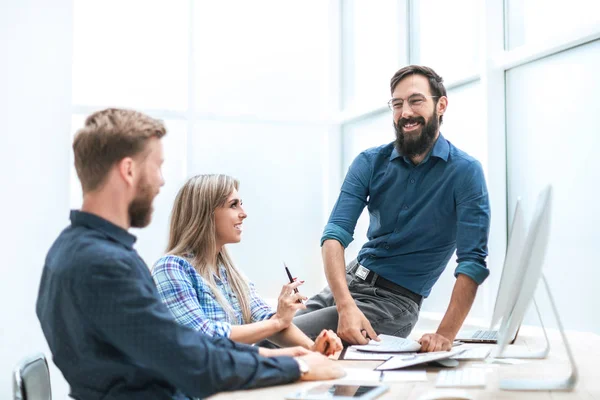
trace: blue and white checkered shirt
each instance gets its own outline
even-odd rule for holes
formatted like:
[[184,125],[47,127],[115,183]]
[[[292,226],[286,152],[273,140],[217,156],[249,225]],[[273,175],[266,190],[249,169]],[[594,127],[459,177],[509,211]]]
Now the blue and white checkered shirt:
[[[220,278],[215,275],[215,282],[222,295],[232,306],[235,318],[233,320],[230,315],[218,302],[213,292],[209,287],[204,279],[186,259],[178,256],[166,255],[159,259],[154,266],[152,274],[161,298],[179,323],[211,336],[229,337],[231,333],[231,326],[244,324],[242,312],[237,298],[230,284],[224,267],[220,267]],[[253,284],[249,282],[250,294],[250,304],[252,323],[268,319],[276,312],[257,294]]]

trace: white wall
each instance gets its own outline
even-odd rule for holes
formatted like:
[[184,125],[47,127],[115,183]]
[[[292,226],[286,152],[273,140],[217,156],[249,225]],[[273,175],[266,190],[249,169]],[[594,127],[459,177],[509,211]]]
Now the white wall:
[[[0,252],[3,256],[2,275],[0,282],[0,356],[0,399],[9,398],[12,390],[11,372],[20,358],[37,351],[49,353],[35,313],[35,301],[45,254],[55,237],[68,222],[68,193],[69,171],[67,163],[70,145],[69,133],[71,105],[72,2],[68,0],[45,1],[41,0],[15,1],[0,2],[0,53],[2,57],[0,64],[0,169],[2,188],[0,199]],[[68,390],[59,371],[52,366],[51,374],[55,398],[65,398]]]

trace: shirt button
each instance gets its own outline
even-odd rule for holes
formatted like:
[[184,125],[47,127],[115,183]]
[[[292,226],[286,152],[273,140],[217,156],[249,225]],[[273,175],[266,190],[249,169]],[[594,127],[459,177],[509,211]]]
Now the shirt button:
[[387,251],[390,247],[389,245],[385,245],[384,247]]
[[404,210],[408,210],[409,206],[408,208],[408,205],[404,205],[403,208]]
[[411,179],[410,182],[411,183],[415,183],[415,179]]

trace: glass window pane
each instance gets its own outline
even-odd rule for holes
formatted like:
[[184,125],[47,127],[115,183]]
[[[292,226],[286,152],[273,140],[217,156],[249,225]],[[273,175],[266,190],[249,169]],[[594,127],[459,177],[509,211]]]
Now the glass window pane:
[[282,264],[284,260],[295,276],[306,278],[303,293],[314,293],[322,289],[324,280],[319,241],[328,216],[324,205],[325,181],[328,150],[326,144],[327,126],[297,126],[282,124],[243,123],[207,121],[197,123],[194,134],[190,138],[189,175],[213,173],[228,174],[240,180],[240,193],[247,215],[242,242],[229,247],[240,269],[255,283],[262,296],[276,298],[282,286],[287,280]]
[[416,45],[420,55],[419,64],[431,67],[448,83],[478,73],[479,57],[480,23],[481,17],[481,0],[457,0],[453,1],[441,0],[422,0],[418,2],[419,12],[419,41]]
[[194,46],[196,110],[201,112],[275,119],[296,118],[313,119],[326,117],[331,107],[329,94],[330,70],[329,58],[333,53],[330,48],[330,20],[328,2],[319,0],[292,2],[274,0],[236,1],[234,13],[231,2],[194,2]]
[[507,19],[508,39],[507,48],[511,49],[525,44],[536,43],[552,43],[555,38],[560,38],[564,33],[574,29],[579,29],[600,26],[600,2],[595,0],[569,0],[568,4],[562,0],[507,0]]
[[119,106],[171,110],[185,110],[187,106],[188,46],[189,41],[188,6],[189,2],[185,0],[154,1],[144,0],[74,0],[73,65],[73,104],[78,105],[105,106]]
[[407,63],[405,18],[406,2],[395,0],[382,0],[371,2],[359,0],[350,0],[342,2],[343,16],[343,35],[342,39],[343,53],[342,73],[343,77],[343,109],[359,109],[378,107],[383,107],[391,96],[389,86],[390,80],[394,73]]
[[485,126],[484,114],[485,110],[484,103],[484,98],[480,82],[467,84],[448,91],[448,107],[442,124],[440,130],[445,137],[456,146],[481,162],[484,172],[487,171],[487,134]]
[[[544,272],[552,289],[563,323],[572,330],[600,332],[600,319],[589,317],[597,314],[597,303],[584,301],[575,293],[588,294],[595,293],[600,276],[597,266],[600,217],[598,206],[600,174],[597,155],[600,142],[595,120],[600,106],[598,95],[600,91],[600,40],[578,47],[508,71],[506,75],[507,155],[508,210],[514,210],[516,197],[522,197],[526,219],[531,220],[539,191],[547,184],[553,184],[552,216],[550,236],[544,264]],[[558,99],[559,107],[551,107],[546,99]],[[538,323],[533,317],[529,322]]]

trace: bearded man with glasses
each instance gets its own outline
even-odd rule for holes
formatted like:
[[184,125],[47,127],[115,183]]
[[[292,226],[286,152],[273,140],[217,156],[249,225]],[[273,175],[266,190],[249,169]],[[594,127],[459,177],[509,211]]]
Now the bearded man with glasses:
[[[427,297],[456,250],[458,264],[454,272],[456,280],[448,308],[436,332],[423,335],[420,339],[421,351],[449,350],[472,305],[478,286],[490,275],[486,263],[490,216],[489,198],[482,167],[478,161],[453,145],[439,131],[449,103],[442,78],[429,67],[411,65],[397,71],[391,79],[391,100],[387,103],[392,112],[396,141],[366,150],[356,157],[349,169],[321,240],[324,267],[329,286],[308,301],[306,309],[299,312],[293,322],[311,338],[324,329],[336,329],[339,337],[349,344],[367,344],[368,338],[377,339],[377,333],[407,337],[417,321],[423,299]],[[370,215],[368,238],[357,258],[346,265],[344,251],[352,240],[357,220],[366,205]]]

